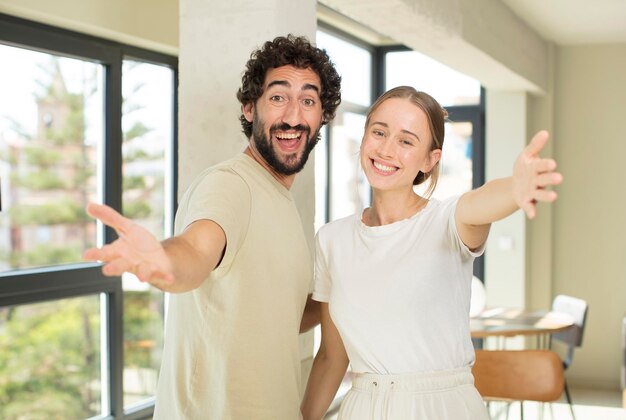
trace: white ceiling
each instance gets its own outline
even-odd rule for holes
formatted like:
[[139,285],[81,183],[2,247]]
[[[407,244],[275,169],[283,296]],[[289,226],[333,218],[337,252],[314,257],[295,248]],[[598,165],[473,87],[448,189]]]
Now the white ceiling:
[[626,43],[626,0],[500,0],[507,5],[523,20],[533,29],[545,39],[560,45],[572,45],[606,43]]

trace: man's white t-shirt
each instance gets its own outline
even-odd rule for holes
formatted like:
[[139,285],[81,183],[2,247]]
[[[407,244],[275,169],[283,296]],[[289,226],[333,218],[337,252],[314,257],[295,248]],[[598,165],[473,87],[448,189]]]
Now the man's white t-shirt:
[[457,233],[454,215],[458,196],[444,201],[430,200],[427,206],[410,218],[384,226],[370,227],[362,223],[360,213],[330,223],[321,228],[316,237],[316,260],[313,299],[329,303],[331,317],[343,340],[353,371],[383,374],[401,374],[439,371],[471,366],[474,356],[469,327],[469,307],[473,260],[483,252],[483,248],[472,253],[462,242]]

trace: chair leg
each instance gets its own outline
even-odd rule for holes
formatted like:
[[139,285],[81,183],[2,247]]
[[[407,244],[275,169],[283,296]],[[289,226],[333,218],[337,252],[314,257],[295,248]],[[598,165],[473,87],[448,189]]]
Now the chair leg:
[[573,407],[572,399],[571,398],[566,380],[564,380],[564,389],[566,397],[570,410],[572,418],[574,420],[576,419]]
[[519,401],[520,405],[520,416],[521,420],[525,419],[524,418],[523,401]]

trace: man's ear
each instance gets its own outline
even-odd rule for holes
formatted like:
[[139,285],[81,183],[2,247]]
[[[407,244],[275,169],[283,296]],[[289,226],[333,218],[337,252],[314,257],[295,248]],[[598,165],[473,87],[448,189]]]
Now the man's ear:
[[252,122],[253,121],[254,107],[254,103],[248,103],[243,105],[242,106],[242,111],[244,116],[248,122]]

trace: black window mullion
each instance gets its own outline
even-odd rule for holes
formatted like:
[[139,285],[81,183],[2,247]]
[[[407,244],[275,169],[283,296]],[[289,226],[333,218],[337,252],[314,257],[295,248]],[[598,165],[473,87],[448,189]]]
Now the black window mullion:
[[119,279],[106,277],[101,273],[100,264],[77,264],[73,266],[54,267],[43,269],[22,270],[14,272],[3,273],[0,277],[0,307],[14,306],[61,299],[100,293],[109,293],[117,291]]
[[142,49],[135,47],[124,45],[123,50],[124,58],[133,60],[133,59],[144,62],[156,65],[165,65],[174,69],[177,68],[178,61],[177,57],[157,52]]
[[107,346],[109,361],[109,399],[111,414],[115,419],[121,419],[124,417],[123,384],[123,371],[124,367],[123,350],[123,292],[120,278],[116,278],[117,282],[117,286],[116,293],[111,293],[107,295],[106,310],[107,333],[108,341]]
[[[172,198],[171,203],[172,207],[171,210],[173,215],[175,214],[178,206],[178,133],[178,118],[173,118],[172,131],[172,142],[173,140],[170,164],[172,168],[172,177],[170,194]],[[173,74],[172,83],[174,84],[173,95],[173,115],[178,116],[178,67],[176,66],[173,70]],[[169,234],[173,234],[173,219],[171,222],[172,230]]]
[[[116,59],[106,66],[105,83],[105,123],[103,165],[104,194],[103,199],[104,203],[119,211],[122,211],[122,144],[123,136],[121,122],[122,124],[122,52],[118,49]],[[109,243],[118,238],[113,229],[107,227],[105,231],[104,242]]]
[[26,20],[0,13],[0,27],[1,31],[0,42],[9,45],[48,53],[52,53],[85,60],[105,62],[110,62],[112,58],[111,50],[106,44],[93,37],[85,36],[78,37],[70,31]]
[[[122,128],[122,61],[123,55],[121,49],[116,48],[114,58],[106,65],[105,78],[105,123],[103,164],[103,202],[121,212],[122,208],[122,165],[123,161],[122,150],[123,135]],[[106,307],[106,319],[107,325],[109,368],[109,401],[111,414],[115,419],[124,417],[123,394],[123,295],[121,289],[121,280],[118,280],[120,284],[120,293],[108,296]],[[118,237],[116,233],[111,227],[104,227],[104,243],[110,243]]]

